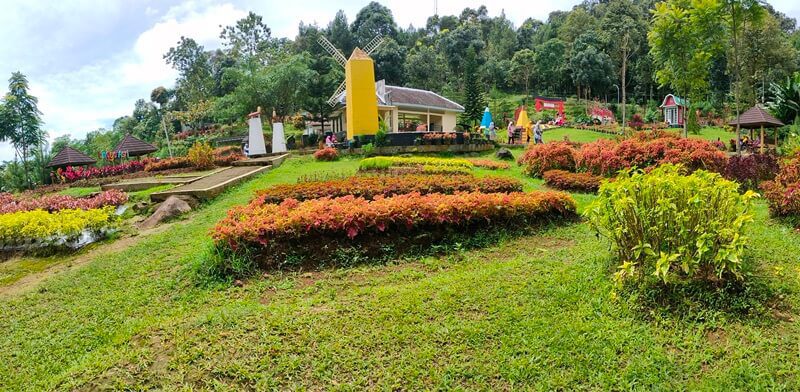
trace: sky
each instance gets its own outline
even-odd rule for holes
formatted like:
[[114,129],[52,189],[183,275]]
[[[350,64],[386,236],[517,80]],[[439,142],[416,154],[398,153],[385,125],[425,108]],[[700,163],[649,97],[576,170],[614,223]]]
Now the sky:
[[[163,55],[183,36],[191,37],[210,50],[219,47],[220,27],[232,24],[252,10],[263,17],[275,37],[295,38],[300,21],[326,26],[340,8],[344,10],[350,23],[369,0],[299,0],[295,1],[251,0],[212,1],[208,0],[140,0],[136,1],[112,0],[0,0],[0,91],[7,90],[4,81],[16,70],[28,76],[32,94],[38,98],[49,139],[67,134],[79,139],[88,132],[103,127],[110,128],[116,118],[131,114],[135,100],[142,98],[148,99],[152,89],[158,86],[172,86],[177,75],[163,60]],[[486,3],[491,17],[504,12],[518,27],[528,16],[545,21],[550,11],[571,9],[579,0],[529,0],[523,3],[517,0],[472,1],[468,0],[438,0],[438,14],[443,15],[458,14],[466,7],[476,8]],[[404,28],[410,25],[423,27],[428,16],[434,14],[434,0],[378,0],[391,9],[398,25]],[[800,20],[800,2],[793,0],[770,0],[774,8]],[[13,160],[13,150],[7,143],[0,143],[0,160]]]

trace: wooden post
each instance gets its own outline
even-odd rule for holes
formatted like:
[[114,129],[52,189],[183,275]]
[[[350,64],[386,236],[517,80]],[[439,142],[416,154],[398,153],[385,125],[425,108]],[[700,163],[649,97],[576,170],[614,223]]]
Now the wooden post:
[[764,144],[765,140],[764,133],[764,127],[762,124],[761,128],[760,137],[760,153],[763,154],[764,152]]

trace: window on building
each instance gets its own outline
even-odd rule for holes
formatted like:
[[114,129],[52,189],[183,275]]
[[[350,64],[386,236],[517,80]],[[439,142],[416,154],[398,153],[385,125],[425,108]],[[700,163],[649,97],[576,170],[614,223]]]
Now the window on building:
[[400,132],[412,132],[416,131],[420,124],[424,124],[425,120],[422,115],[416,114],[402,113],[398,113],[398,128]]

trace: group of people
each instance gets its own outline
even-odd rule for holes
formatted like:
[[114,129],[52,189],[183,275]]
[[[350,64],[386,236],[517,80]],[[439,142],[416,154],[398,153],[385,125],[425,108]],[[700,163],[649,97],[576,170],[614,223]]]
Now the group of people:
[[[543,131],[541,121],[537,121],[532,127],[530,122],[524,128],[524,135],[526,138],[526,143],[531,143],[531,137],[533,137],[535,144],[543,144],[543,137],[542,139]],[[513,121],[509,121],[507,129],[508,144],[514,144],[515,140],[515,134],[516,128]]]

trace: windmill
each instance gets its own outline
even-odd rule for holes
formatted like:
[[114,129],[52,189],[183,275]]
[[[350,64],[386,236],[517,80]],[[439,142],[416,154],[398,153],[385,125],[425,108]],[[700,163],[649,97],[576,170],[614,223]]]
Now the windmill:
[[[338,49],[327,39],[320,34],[318,42],[333,58],[341,67],[346,69],[347,59],[342,52]],[[383,37],[380,34],[375,37],[364,47],[363,51],[368,56],[372,54],[384,41]],[[327,101],[330,106],[335,106],[338,100],[338,96],[346,90],[346,80],[343,80],[331,97]]]
[[369,57],[384,41],[380,34],[369,42],[363,49],[356,47],[350,57],[346,59],[342,52],[323,36],[319,37],[318,41],[330,54],[338,64],[345,69],[345,79],[339,86],[327,102],[332,106],[336,105],[339,95],[345,92],[346,102],[345,106],[347,137],[351,141],[355,136],[374,135],[378,129],[378,112],[375,88],[374,61]]

